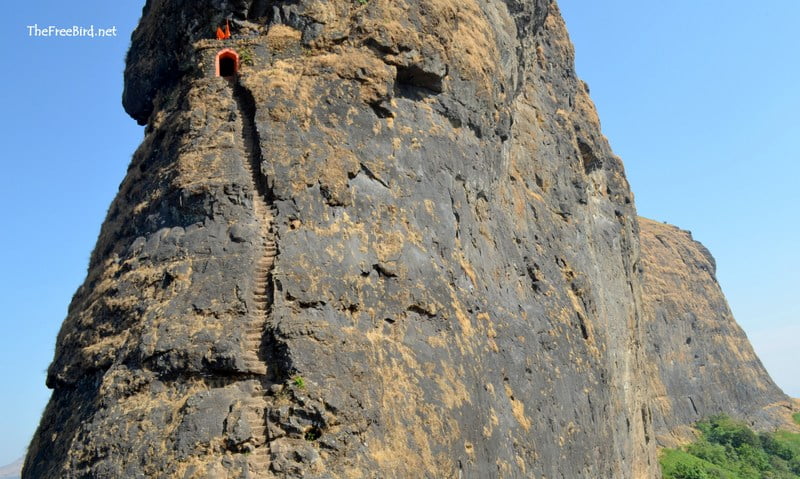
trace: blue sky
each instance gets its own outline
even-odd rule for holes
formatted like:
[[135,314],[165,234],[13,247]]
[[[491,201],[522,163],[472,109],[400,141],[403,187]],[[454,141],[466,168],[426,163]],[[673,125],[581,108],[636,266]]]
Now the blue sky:
[[797,185],[800,174],[800,115],[800,2],[789,0],[762,2],[709,0],[703,2],[680,0],[668,2],[559,0],[576,52],[576,72],[588,83],[601,120],[603,130],[616,154],[623,159],[640,215],[670,223],[693,232],[694,238],[705,244],[716,258],[719,280],[735,315],[773,378],[790,396],[800,397],[797,348],[800,337],[800,307],[797,290],[800,283],[800,218]]
[[[50,393],[44,386],[45,371],[51,360],[57,333],[71,297],[85,277],[88,259],[108,207],[115,194],[132,155],[144,132],[121,108],[122,76],[130,35],[140,15],[144,1],[120,2],[99,1],[61,2],[49,0],[16,3],[0,32],[5,51],[6,72],[0,89],[3,154],[0,158],[0,204],[4,204],[3,234],[0,239],[0,303],[3,313],[0,323],[0,376],[3,386],[0,396],[0,466],[22,455],[34,431]],[[104,38],[30,38],[27,25],[38,25],[117,27],[119,36]]]
[[[607,135],[615,152],[623,158],[641,214],[692,230],[717,258],[719,278],[734,311],[774,378],[788,393],[800,398],[800,389],[793,352],[800,330],[796,289],[800,260],[795,245],[800,232],[795,185],[800,174],[795,142],[800,136],[798,73],[800,1],[781,0],[758,5],[748,1],[668,2],[562,0],[560,4],[577,50],[577,71],[589,84]],[[6,49],[6,72],[1,81],[3,154],[0,160],[0,204],[4,204],[4,232],[0,239],[0,303],[2,310],[0,344],[1,411],[0,464],[10,462],[23,454],[50,394],[43,384],[56,336],[72,295],[85,276],[88,259],[108,207],[142,136],[142,129],[123,112],[120,102],[125,51],[144,2],[34,0],[16,5],[0,34]],[[117,27],[117,38],[28,38],[28,24],[71,26]]]

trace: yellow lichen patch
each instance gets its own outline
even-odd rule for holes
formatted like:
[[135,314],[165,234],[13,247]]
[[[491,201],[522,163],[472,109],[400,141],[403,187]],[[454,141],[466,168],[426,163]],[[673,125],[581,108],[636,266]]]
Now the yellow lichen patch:
[[347,479],[360,479],[364,478],[365,471],[363,469],[356,467],[352,467],[345,469],[344,474]]
[[258,71],[251,75],[242,76],[242,80],[255,94],[264,92],[271,94],[278,92],[296,100],[302,104],[311,99],[308,91],[300,85],[303,74],[302,66],[285,60],[277,60],[274,64],[269,67]]
[[580,427],[576,425],[573,421],[571,421],[564,427],[564,431],[567,438],[571,438],[575,436],[579,431],[580,433]]
[[133,207],[133,215],[139,215],[152,205],[154,205],[158,203],[162,196],[162,190],[154,189],[147,193],[147,196],[145,200],[138,203]]
[[447,346],[449,339],[448,335],[443,332],[437,334],[426,338],[426,343],[433,347],[445,348]]
[[[400,477],[416,473],[436,475],[437,467],[433,454],[430,441],[438,442],[445,439],[441,436],[441,431],[430,431],[427,424],[438,415],[436,411],[425,411],[424,394],[415,376],[418,366],[415,360],[410,363],[401,363],[397,359],[389,357],[389,351],[397,348],[401,344],[388,341],[386,337],[376,333],[367,335],[378,357],[375,374],[381,381],[381,409],[386,430],[391,433],[379,438],[371,438],[370,456],[378,465],[381,470],[396,471]],[[411,359],[405,355],[404,361]]]
[[348,183],[348,174],[359,170],[359,162],[356,156],[350,149],[338,147],[332,147],[329,151],[328,155],[319,172],[321,183],[327,187],[332,197],[341,201],[347,193],[349,188]]
[[302,32],[285,25],[279,24],[271,26],[266,37],[268,47],[273,50],[282,51],[290,45],[300,43]]
[[404,246],[404,236],[400,233],[395,231],[391,232],[381,233],[379,230],[376,234],[377,236],[373,245],[375,252],[379,261],[384,262],[396,262],[401,256]]
[[501,474],[501,477],[512,477],[512,473],[511,466],[505,461],[500,459],[496,459],[496,465],[498,470]]
[[568,289],[567,292],[571,302],[572,307],[575,312],[584,312],[584,307],[580,300],[572,289]]
[[475,460],[475,453],[474,446],[471,442],[467,441],[465,441],[464,446],[465,452],[471,460]]
[[[501,186],[501,191],[506,195],[511,197],[510,199],[515,217],[521,219],[526,217],[528,203],[527,201],[521,187],[513,183],[511,184],[505,184]],[[527,224],[523,221],[516,221],[513,226],[519,229],[523,228]]]
[[547,315],[552,319],[556,319],[561,323],[568,326],[572,326],[572,321],[574,317],[574,310],[566,307],[561,307],[556,314],[551,314]]
[[461,304],[454,290],[450,291],[452,303],[451,304],[454,313],[463,333],[463,338],[470,338],[474,333],[472,323],[465,313]]
[[347,212],[343,210],[342,214],[331,221],[326,223],[306,223],[306,228],[318,235],[328,237],[341,235],[343,239],[356,238],[364,244],[368,243],[369,234],[367,232],[363,223],[353,221]]
[[538,202],[545,203],[545,201],[543,197],[539,194],[535,192],[530,189],[526,189],[526,190],[528,197]]
[[81,350],[81,354],[87,358],[94,358],[97,360],[102,361],[104,357],[107,360],[113,360],[116,352],[123,346],[128,338],[129,334],[126,330],[118,334],[101,338]]
[[548,64],[545,56],[544,49],[540,44],[536,48],[536,52],[537,64],[538,62],[540,68],[544,69],[546,68]]
[[412,223],[409,219],[408,212],[409,211],[403,210],[399,213],[403,225],[404,225],[406,235],[406,239],[414,245],[423,252],[427,251],[426,250],[423,243],[423,236],[421,231],[416,227]]
[[517,421],[523,428],[526,432],[530,429],[531,425],[530,419],[526,417],[523,403],[514,397],[513,391],[507,382],[504,386],[505,386],[505,391],[508,398],[511,403],[512,413]]
[[220,143],[215,146],[210,145],[207,149],[188,152],[180,154],[175,164],[178,174],[174,182],[175,186],[183,189],[206,188],[214,184],[223,184],[225,178],[230,175],[225,170],[226,166],[220,160],[221,152],[233,149],[236,145],[236,134],[230,131],[220,133],[216,140]]
[[401,22],[409,17],[409,6],[405,1],[391,0],[369,0],[370,7],[382,13],[374,19],[365,18],[363,28],[368,31],[371,31],[382,38],[389,44],[403,46],[407,47],[420,45],[419,33],[416,27],[409,24],[407,25]]
[[490,317],[487,313],[481,313],[477,315],[477,319],[481,322],[479,324],[486,330],[486,334],[488,341],[489,345],[489,349],[494,352],[499,352],[499,348],[495,340],[497,334],[492,321]]
[[471,265],[464,256],[463,252],[458,253],[458,260],[461,267],[465,273],[469,278],[473,286],[478,288],[477,277],[474,270]]
[[392,82],[394,75],[393,70],[380,60],[369,49],[349,49],[342,52],[334,53],[313,57],[313,65],[319,69],[332,71],[340,78],[357,81],[360,87],[361,100],[368,104],[389,97],[389,86]]
[[347,20],[345,6],[340,2],[333,2],[322,0],[312,0],[305,3],[304,15],[314,19],[317,23],[338,27]]
[[489,421],[488,424],[484,425],[482,433],[484,437],[488,439],[493,435],[494,428],[499,425],[499,419],[494,408],[490,408],[488,418]]
[[448,52],[452,60],[458,67],[464,77],[475,81],[479,90],[491,91],[500,70],[497,60],[500,56],[494,39],[495,35],[478,3],[474,0],[425,0],[421,2],[420,8],[428,12],[427,18],[440,19],[440,27],[436,32],[439,41],[430,41],[434,45],[439,45]]
[[526,473],[527,467],[527,466],[524,460],[521,456],[517,455],[515,457],[515,461],[517,465],[524,475]]
[[483,238],[487,241],[487,243],[496,248],[496,242],[493,233],[489,229],[486,223],[479,223],[479,232]]
[[576,105],[574,114],[577,120],[588,121],[594,125],[595,125],[598,131],[600,130],[600,120],[595,106],[585,88],[580,88],[575,97],[575,103]]
[[460,407],[465,403],[471,403],[470,397],[463,382],[459,378],[464,377],[463,365],[457,373],[450,364],[444,363],[442,365],[444,374],[440,376],[435,377],[436,382],[442,392],[442,400],[448,409],[454,409]]
[[431,216],[435,218],[436,217],[435,210],[435,203],[431,200],[426,198],[423,202],[425,209],[426,212]]

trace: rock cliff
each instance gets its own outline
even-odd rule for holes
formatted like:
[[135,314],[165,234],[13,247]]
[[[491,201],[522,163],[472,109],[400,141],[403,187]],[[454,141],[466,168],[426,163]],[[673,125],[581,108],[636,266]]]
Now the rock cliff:
[[[647,363],[651,350],[643,297],[637,217],[623,168],[603,137],[586,86],[574,75],[572,47],[556,5],[547,0],[368,0],[364,1],[148,0],[129,53],[123,102],[128,113],[146,127],[146,135],[109,210],[83,284],[76,293],[60,333],[47,382],[54,392],[26,459],[25,478],[470,477],[658,478],[654,421]],[[224,48],[235,52],[239,73],[231,78],[216,77],[215,64]],[[209,39],[228,18],[234,37],[221,41]]]
[[724,413],[748,422],[758,429],[793,428],[791,413],[796,406],[773,382],[753,350],[743,331],[735,321],[715,277],[716,267],[714,259],[705,247],[692,239],[691,232],[640,217],[642,261],[644,276],[644,294],[647,362],[655,366],[653,390],[654,395],[653,410],[658,443],[672,447],[693,437],[689,425],[704,417]]

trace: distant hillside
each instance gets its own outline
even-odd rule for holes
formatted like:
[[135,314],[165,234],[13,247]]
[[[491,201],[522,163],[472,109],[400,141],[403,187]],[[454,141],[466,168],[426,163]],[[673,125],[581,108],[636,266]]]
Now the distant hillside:
[[21,471],[24,460],[24,456],[18,459],[14,462],[4,466],[0,467],[0,479],[20,479],[21,475]]
[[654,395],[653,420],[659,445],[672,447],[694,439],[695,434],[690,426],[698,420],[721,413],[727,414],[759,430],[794,427],[791,417],[795,407],[787,396],[774,383],[758,358],[744,332],[736,322],[716,278],[716,264],[709,250],[693,239],[690,232],[644,218],[639,218],[644,285],[643,294],[645,318],[647,364],[655,365],[658,371],[652,374]]

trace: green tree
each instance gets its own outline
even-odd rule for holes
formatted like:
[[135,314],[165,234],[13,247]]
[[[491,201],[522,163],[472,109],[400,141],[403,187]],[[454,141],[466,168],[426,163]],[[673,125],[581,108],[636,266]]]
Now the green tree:
[[672,475],[672,479],[710,479],[710,477],[702,465],[695,463],[690,463],[682,462],[677,464]]
[[757,434],[745,424],[723,415],[719,415],[698,422],[696,426],[700,433],[697,441],[679,450],[662,450],[661,461],[665,479],[800,479],[800,434],[784,431]]
[[726,448],[719,444],[713,444],[704,439],[701,439],[696,442],[691,444],[687,448],[687,452],[695,456],[714,464],[722,466],[726,465],[728,461],[727,456]]

